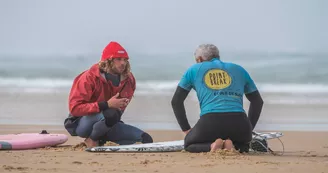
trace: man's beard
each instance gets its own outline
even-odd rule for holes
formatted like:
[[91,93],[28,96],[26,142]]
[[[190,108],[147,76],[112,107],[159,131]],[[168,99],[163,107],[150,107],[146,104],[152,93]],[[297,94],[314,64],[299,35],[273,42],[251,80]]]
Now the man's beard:
[[125,69],[124,66],[121,67],[122,71],[119,70],[121,69],[114,67],[112,68],[112,72],[115,74],[118,74],[119,75],[123,73]]

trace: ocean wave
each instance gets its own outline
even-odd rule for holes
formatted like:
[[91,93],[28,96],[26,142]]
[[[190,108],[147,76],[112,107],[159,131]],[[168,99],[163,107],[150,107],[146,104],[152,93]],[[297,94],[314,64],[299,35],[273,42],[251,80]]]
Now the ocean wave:
[[239,64],[241,64],[246,68],[266,68],[270,67],[274,68],[279,66],[281,68],[282,66],[286,66],[290,67],[291,65],[293,66],[302,65],[312,60],[308,58],[298,58],[296,62],[295,59],[280,58],[282,59],[276,58],[268,58],[264,60],[266,61],[260,60],[256,60],[252,61],[248,60],[238,60],[240,61]]
[[70,87],[72,84],[72,80],[62,79],[41,78],[30,79],[24,78],[0,78],[0,87],[9,87],[28,88],[34,88],[38,89],[39,88],[46,88],[44,89],[51,88],[59,88]]
[[[257,84],[257,86],[260,92],[267,93],[275,93],[290,94],[305,93],[303,94],[312,93],[328,93],[328,85],[322,84],[295,84],[289,83],[291,84]],[[177,86],[179,81],[146,81],[144,82],[138,82],[138,89],[153,91],[161,91],[165,92],[166,91],[170,91],[174,90]]]
[[268,97],[265,101],[266,104],[286,105],[326,105],[328,104],[328,100],[327,98],[309,97],[298,98],[294,97],[286,97],[276,98]]
[[320,93],[328,93],[328,85],[324,84],[298,84],[287,83],[283,84],[259,84],[257,85],[259,90],[264,93],[281,93],[297,94],[305,93],[303,94]]
[[176,80],[174,81],[145,81],[137,82],[137,88],[139,89],[153,91],[161,91],[165,92],[166,91],[170,91],[176,88],[179,82],[180,81]]
[[[328,85],[320,84],[265,84],[262,83],[257,85],[264,99],[266,104],[287,105],[328,105],[328,98],[324,97],[328,95]],[[54,79],[40,78],[36,79],[18,78],[0,78],[0,92],[15,93],[33,93],[37,94],[48,93],[68,93],[72,84],[73,80],[61,79]],[[173,96],[175,90],[178,84],[179,80],[174,80],[172,81],[138,81],[137,84],[136,96],[148,96],[152,97],[165,96]],[[189,96],[195,101],[197,101],[197,97],[194,91]],[[244,100],[247,102],[247,99]]]

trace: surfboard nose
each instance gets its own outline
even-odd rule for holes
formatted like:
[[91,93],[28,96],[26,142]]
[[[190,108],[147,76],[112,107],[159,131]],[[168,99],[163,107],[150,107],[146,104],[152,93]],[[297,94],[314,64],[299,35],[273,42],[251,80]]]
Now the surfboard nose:
[[93,148],[86,148],[85,151],[89,152],[93,151],[91,149]]

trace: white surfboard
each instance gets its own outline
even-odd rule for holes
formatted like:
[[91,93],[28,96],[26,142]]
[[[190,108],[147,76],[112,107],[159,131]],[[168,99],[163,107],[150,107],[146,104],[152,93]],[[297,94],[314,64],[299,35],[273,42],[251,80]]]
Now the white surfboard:
[[[184,140],[176,140],[178,141],[173,141],[159,142],[143,144],[122,145],[116,146],[101,146],[97,147],[87,148],[86,151],[91,152],[173,152],[182,151],[184,148]],[[263,133],[257,132],[253,132],[253,139],[261,139],[268,140],[278,138],[283,136],[284,135],[280,132],[267,132]]]

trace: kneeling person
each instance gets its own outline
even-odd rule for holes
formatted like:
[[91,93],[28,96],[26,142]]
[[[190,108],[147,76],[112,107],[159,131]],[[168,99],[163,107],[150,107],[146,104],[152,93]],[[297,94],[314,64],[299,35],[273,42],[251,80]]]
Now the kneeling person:
[[65,121],[64,125],[68,132],[73,136],[78,136],[85,138],[85,142],[88,147],[91,147],[99,145],[99,141],[105,142],[110,141],[120,144],[132,144],[137,142],[148,143],[154,142],[149,134],[138,128],[124,123],[121,120],[121,116],[131,100],[136,87],[136,81],[130,69],[129,57],[125,49],[118,42],[110,42],[104,49],[100,62],[93,65],[87,70],[78,75],[74,80],[69,97],[69,117]]
[[[254,82],[246,70],[237,64],[227,63],[220,60],[219,51],[215,45],[209,44],[205,44],[199,46],[195,52],[196,63],[187,70],[182,77],[179,83],[171,102],[174,113],[181,128],[186,133],[185,142],[185,150],[191,152],[203,152],[214,151],[218,149],[230,149],[234,147],[241,152],[248,152],[249,147],[249,143],[252,139],[252,131],[257,123],[263,106],[263,101],[257,88]],[[192,88],[196,91],[200,106],[200,118],[192,129],[188,122],[184,105],[184,101]],[[243,95],[245,94],[250,103],[249,111],[247,116],[243,107]]]

